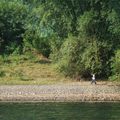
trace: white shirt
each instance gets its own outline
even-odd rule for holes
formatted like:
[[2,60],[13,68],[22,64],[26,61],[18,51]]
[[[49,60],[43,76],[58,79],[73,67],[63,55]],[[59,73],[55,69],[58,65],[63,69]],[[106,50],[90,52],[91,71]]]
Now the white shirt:
[[95,80],[95,75],[93,73],[92,80]]

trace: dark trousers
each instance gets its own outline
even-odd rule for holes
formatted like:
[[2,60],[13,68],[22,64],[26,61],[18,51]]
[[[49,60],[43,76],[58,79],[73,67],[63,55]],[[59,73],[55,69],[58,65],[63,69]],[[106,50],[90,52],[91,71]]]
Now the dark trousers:
[[96,84],[96,80],[92,80],[91,83],[92,85],[93,83]]

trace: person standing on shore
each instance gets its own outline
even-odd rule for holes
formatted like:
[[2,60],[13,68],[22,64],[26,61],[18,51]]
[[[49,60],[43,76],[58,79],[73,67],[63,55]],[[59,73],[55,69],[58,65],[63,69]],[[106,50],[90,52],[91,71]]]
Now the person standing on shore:
[[95,75],[96,74],[92,74],[92,79],[91,84],[94,84],[92,83],[96,84]]

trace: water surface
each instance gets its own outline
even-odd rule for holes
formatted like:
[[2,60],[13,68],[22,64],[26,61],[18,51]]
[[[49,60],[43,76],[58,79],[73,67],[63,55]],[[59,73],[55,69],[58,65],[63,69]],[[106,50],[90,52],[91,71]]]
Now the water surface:
[[120,120],[120,103],[0,103],[0,120]]

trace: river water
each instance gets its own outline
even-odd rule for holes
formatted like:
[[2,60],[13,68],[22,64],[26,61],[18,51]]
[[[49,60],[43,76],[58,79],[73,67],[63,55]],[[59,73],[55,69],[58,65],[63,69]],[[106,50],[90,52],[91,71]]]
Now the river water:
[[0,120],[120,120],[120,103],[73,103],[75,102],[69,103],[48,103],[44,102],[42,103],[0,103]]

